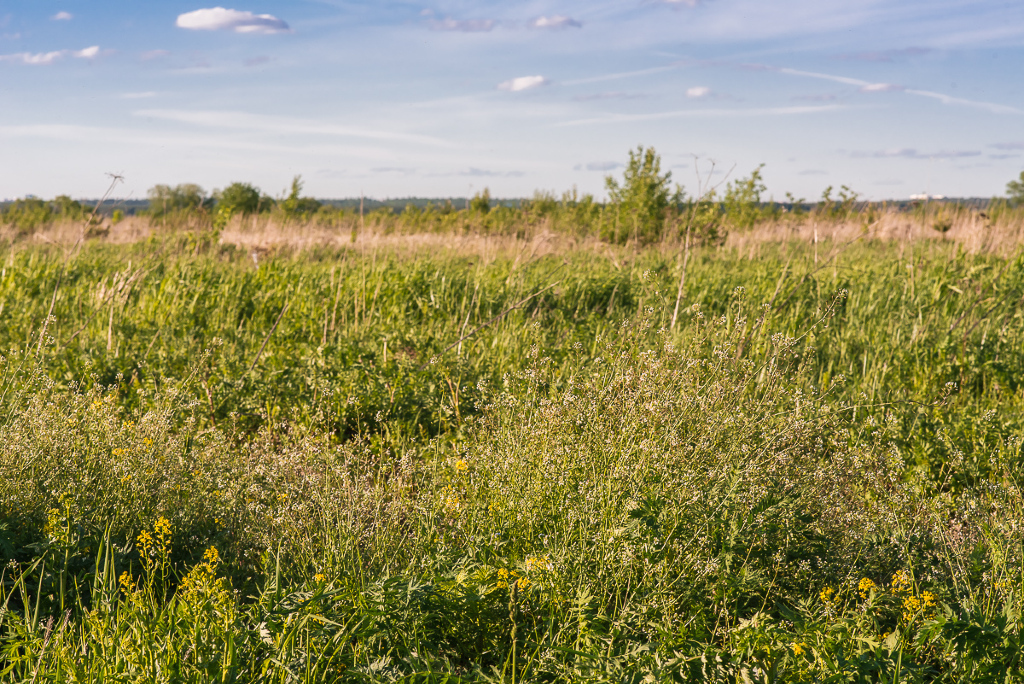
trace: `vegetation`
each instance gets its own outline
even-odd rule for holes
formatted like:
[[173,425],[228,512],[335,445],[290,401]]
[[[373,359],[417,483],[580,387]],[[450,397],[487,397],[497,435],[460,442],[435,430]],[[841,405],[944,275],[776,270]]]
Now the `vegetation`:
[[[134,242],[3,243],[0,261],[0,681],[311,682],[643,682],[658,681],[1003,682],[1020,680],[1024,605],[1024,254],[969,253],[930,227],[931,239],[776,242],[752,250],[696,237],[724,221],[719,206],[756,207],[761,179],[757,172],[726,187],[721,204],[705,188],[681,210],[668,204],[658,239],[630,238],[629,244],[530,236],[530,220],[581,226],[612,210],[576,196],[537,195],[526,208],[495,206],[483,192],[465,213],[448,206],[404,212],[405,221],[464,221],[480,228],[481,241],[409,239],[254,252],[170,228]],[[640,149],[633,177],[665,189],[668,178]]]

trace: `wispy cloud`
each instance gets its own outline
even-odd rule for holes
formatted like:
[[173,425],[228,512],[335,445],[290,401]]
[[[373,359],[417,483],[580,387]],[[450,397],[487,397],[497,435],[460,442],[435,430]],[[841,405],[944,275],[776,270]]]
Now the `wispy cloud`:
[[497,86],[499,90],[514,92],[522,91],[534,88],[548,84],[550,82],[543,76],[537,75],[514,78],[510,80],[501,83]]
[[376,167],[370,169],[371,172],[376,173],[410,175],[416,172],[416,168],[404,167]]
[[582,23],[568,16],[562,15],[553,15],[551,16],[541,16],[531,20],[527,24],[528,28],[539,29],[564,29],[573,27],[578,28],[582,27]]
[[876,151],[852,151],[849,156],[856,158],[903,158],[920,160],[925,159],[947,159],[976,157],[981,155],[981,151],[973,150],[945,150],[928,153],[921,152],[914,148],[899,148]]
[[132,113],[137,116],[172,121],[206,127],[236,130],[245,130],[269,133],[345,137],[402,142],[439,147],[452,147],[451,143],[435,137],[401,132],[378,130],[349,126],[323,121],[296,118],[261,115],[235,111],[144,109]]
[[1024,141],[1017,142],[1011,142],[997,143],[990,145],[990,147],[1001,150],[1024,150]]
[[239,33],[248,33],[269,34],[286,32],[290,31],[289,25],[284,21],[269,14],[263,14],[257,15],[251,12],[219,7],[205,8],[182,14],[177,17],[176,26],[189,30],[228,31]]
[[959,98],[936,92],[893,86],[889,88],[889,84],[877,84],[865,80],[823,73],[806,71],[788,68],[776,68],[768,67],[769,70],[774,70],[780,73],[835,82],[858,87],[863,92],[877,92],[878,90],[899,88],[904,93],[937,100],[945,104],[966,106],[983,109],[993,113],[1006,114],[1024,114],[1024,110],[1000,104]]
[[739,118],[812,114],[843,110],[848,108],[842,105],[823,105],[819,106],[805,106],[741,109],[705,109],[679,110],[666,112],[643,114],[611,114],[590,118],[573,120],[555,124],[555,126],[571,126],[595,124],[626,123],[677,118],[728,117]]
[[878,62],[894,62],[906,58],[924,55],[934,52],[932,49],[919,47],[908,47],[910,48],[852,53],[837,55],[835,59],[851,61]]
[[674,70],[682,65],[674,64],[671,65],[626,72],[620,72],[579,79],[565,81],[560,83],[567,86],[580,85],[642,76]]
[[73,15],[66,11],[60,11],[51,17],[52,20],[57,21],[68,21],[72,19]]
[[885,92],[901,92],[906,90],[905,86],[887,83],[871,83],[860,88],[859,91],[864,93]]
[[697,99],[706,97],[711,94],[711,89],[706,86],[696,86],[696,87],[687,88],[686,95],[689,98]]
[[144,61],[150,61],[169,56],[171,51],[160,49],[154,49],[156,50],[151,50],[140,53],[140,58]]
[[472,167],[471,167],[465,171],[460,172],[456,175],[474,177],[520,177],[524,175],[524,173],[520,171],[497,171]]
[[631,93],[619,91],[609,91],[583,95],[574,96],[572,99],[579,102],[605,100],[624,100],[641,99],[649,97],[646,93]]
[[438,20],[431,20],[427,23],[433,30],[440,31],[467,32],[467,33],[482,32],[490,32],[496,25],[496,21],[491,19],[479,19],[457,20],[448,17]]
[[86,59],[94,58],[100,54],[100,49],[97,45],[79,50],[62,50],[40,53],[32,53],[24,52],[0,55],[0,62],[10,62],[36,66],[53,64],[67,57]]
[[590,162],[586,164],[584,168],[588,171],[595,172],[603,172],[612,171],[624,165],[622,163],[615,161],[602,161],[600,162]]
[[121,100],[122,99],[130,100],[141,99],[146,99],[154,97],[158,94],[154,91],[145,91],[143,92],[135,92],[123,93],[119,96]]

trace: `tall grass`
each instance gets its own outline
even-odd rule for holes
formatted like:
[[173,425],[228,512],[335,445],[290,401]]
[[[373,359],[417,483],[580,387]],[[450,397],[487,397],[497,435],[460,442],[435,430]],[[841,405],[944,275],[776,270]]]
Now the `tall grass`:
[[670,332],[682,255],[669,247],[641,250],[594,245],[481,253],[352,248],[257,253],[170,240],[125,246],[89,245],[67,265],[42,346],[38,340],[64,254],[20,244],[6,252],[0,283],[4,377],[0,438],[0,549],[4,554],[0,671],[10,681],[691,681],[1005,681],[1020,676],[1024,508],[1020,487],[1023,260],[963,252],[950,242],[865,243],[815,254],[813,244],[761,245],[758,251],[703,247],[691,255],[679,322]]

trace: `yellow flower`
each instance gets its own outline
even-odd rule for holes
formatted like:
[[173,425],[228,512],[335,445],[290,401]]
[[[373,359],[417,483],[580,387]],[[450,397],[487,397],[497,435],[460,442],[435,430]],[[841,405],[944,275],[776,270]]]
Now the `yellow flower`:
[[320,573],[316,573],[313,578],[316,583],[320,584],[324,583],[326,580],[326,576]]
[[469,467],[466,461],[460,458],[455,464],[455,470],[460,473],[464,473],[468,471]]
[[122,591],[126,594],[133,594],[137,589],[134,580],[128,571],[124,571],[119,578],[119,583]]
[[526,568],[527,572],[534,572],[532,571],[543,572],[553,569],[546,555],[545,556],[535,557],[529,557],[526,562]]
[[[504,568],[499,568],[497,571],[498,580],[496,584],[497,588],[508,588],[508,580],[510,576],[510,571]],[[513,578],[515,573],[512,573]]]
[[217,564],[220,560],[219,554],[216,548],[211,546],[204,552],[203,559],[207,564],[213,565]]
[[921,609],[921,601],[916,596],[910,595],[903,599],[903,616],[906,621],[911,621]]
[[929,591],[923,591],[920,596],[922,604],[925,609],[934,607],[936,603],[935,598],[933,593]]
[[130,473],[125,475],[125,476],[121,478],[121,483],[124,484],[128,482],[132,479],[132,475]]
[[800,656],[805,652],[806,648],[806,644],[801,642],[802,643],[793,643],[791,647],[793,652],[795,656]]
[[893,575],[892,584],[893,591],[898,593],[911,591],[911,580],[909,574],[904,570],[899,570]]
[[870,578],[865,578],[861,579],[858,585],[858,591],[863,599],[867,599],[870,593],[878,587]]
[[530,586],[531,582],[528,578],[524,577],[520,577],[515,583],[516,587],[520,590],[524,590]]
[[830,587],[826,587],[818,594],[822,602],[828,604],[832,601],[835,590]]

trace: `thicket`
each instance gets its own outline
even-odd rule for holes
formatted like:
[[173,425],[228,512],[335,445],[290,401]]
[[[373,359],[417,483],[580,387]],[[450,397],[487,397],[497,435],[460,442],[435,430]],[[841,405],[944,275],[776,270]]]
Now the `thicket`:
[[0,674],[10,681],[743,681],[1012,681],[1019,679],[1024,578],[1022,473],[1024,341],[1024,259],[965,254],[949,243],[855,243],[819,257],[801,244],[766,248],[757,259],[707,245],[691,254],[677,325],[672,325],[683,260],[676,247],[576,249],[537,258],[341,249],[265,254],[258,263],[230,246],[185,247],[183,236],[167,235],[132,245],[86,244],[79,253],[12,243],[0,257],[0,348],[0,554]]
[[[745,232],[760,224],[784,221],[834,223],[854,221],[868,227],[888,211],[910,212],[920,223],[944,234],[958,221],[976,218],[993,223],[1022,220],[1021,180],[1007,183],[1007,199],[995,198],[982,207],[956,202],[917,201],[908,203],[863,202],[855,191],[844,185],[834,197],[832,186],[825,188],[819,201],[810,202],[787,193],[786,203],[766,197],[761,164],[748,175],[712,184],[714,168],[697,169],[696,191],[691,195],[680,184],[673,185],[671,172],[662,172],[660,158],[653,148],[640,147],[631,151],[621,180],[606,177],[607,202],[573,190],[560,195],[539,191],[530,199],[513,203],[493,201],[487,187],[463,205],[447,201],[418,206],[411,204],[399,212],[385,206],[365,213],[359,208],[343,208],[302,196],[302,177],[295,176],[287,193],[275,199],[249,183],[237,182],[208,194],[196,184],[158,185],[148,190],[149,207],[139,212],[155,227],[218,233],[238,215],[252,220],[245,223],[274,222],[282,226],[311,225],[350,234],[355,241],[361,229],[387,233],[478,233],[526,237],[536,226],[576,236],[595,237],[613,244],[647,245],[678,240],[710,245],[721,244],[730,231]],[[83,216],[81,204],[61,196],[51,203],[36,199],[18,201],[0,214],[0,224],[9,224],[22,235],[59,220],[78,220]]]

